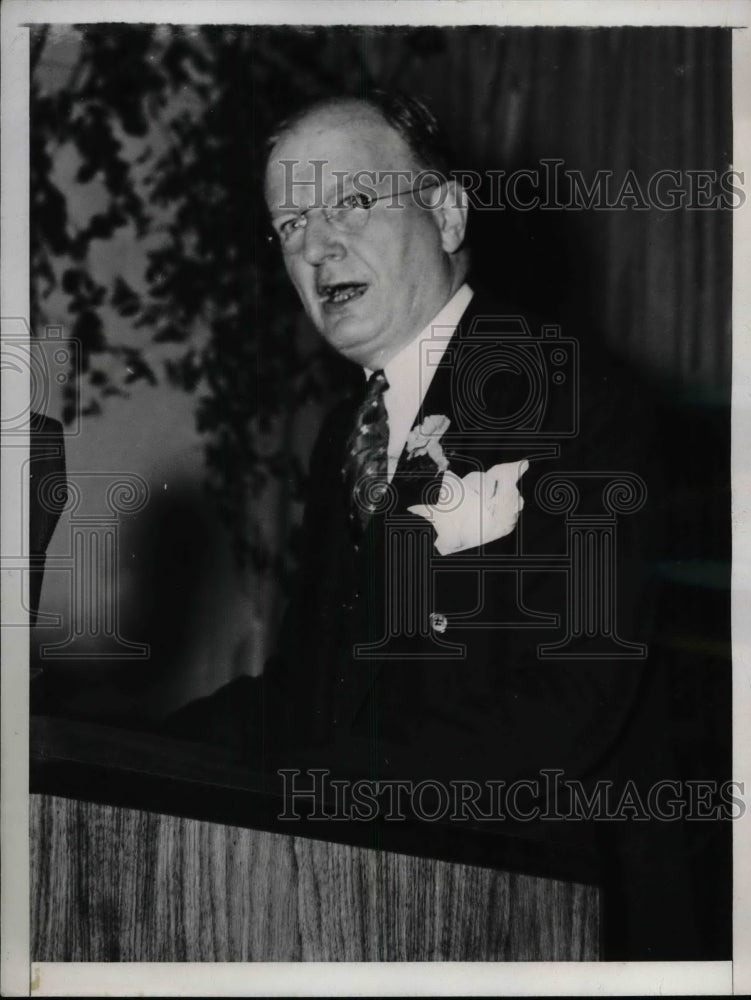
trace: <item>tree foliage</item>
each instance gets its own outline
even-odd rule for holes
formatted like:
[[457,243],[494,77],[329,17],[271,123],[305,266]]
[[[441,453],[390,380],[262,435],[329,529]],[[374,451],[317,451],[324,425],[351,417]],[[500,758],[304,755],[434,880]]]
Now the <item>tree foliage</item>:
[[[80,384],[67,387],[63,420],[72,421],[78,395],[86,413],[99,413],[108,396],[127,394],[130,383],[168,381],[197,396],[196,421],[204,440],[208,478],[233,533],[238,554],[262,569],[271,557],[246,513],[270,477],[281,477],[297,491],[301,478],[291,449],[269,432],[300,404],[330,388],[330,357],[301,349],[296,333],[298,309],[274,249],[269,247],[262,187],[264,134],[304,98],[367,84],[356,36],[337,33],[337,52],[331,52],[332,35],[323,29],[101,25],[74,29],[75,52],[66,82],[51,86],[44,67],[58,41],[46,28],[33,29],[31,158],[32,326],[41,329],[52,293],[63,294],[81,352]],[[138,288],[120,272],[99,279],[94,263],[102,241],[133,239],[143,248],[144,279]],[[101,193],[95,209],[84,223],[71,211],[70,193],[56,176],[56,165],[64,149],[75,151],[78,185],[96,184]],[[132,336],[116,340],[103,314],[115,314]],[[163,345],[169,356],[155,365],[153,345]]]

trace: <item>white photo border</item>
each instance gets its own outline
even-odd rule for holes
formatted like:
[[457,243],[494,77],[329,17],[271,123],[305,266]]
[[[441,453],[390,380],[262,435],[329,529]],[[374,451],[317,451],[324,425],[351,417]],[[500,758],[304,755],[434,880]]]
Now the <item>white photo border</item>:
[[[252,963],[30,963],[28,795],[28,629],[2,627],[2,752],[1,791],[2,878],[0,995],[10,996],[387,995],[729,995],[751,993],[751,811],[734,823],[733,962],[662,963]],[[319,24],[564,25],[568,26],[671,25],[733,27],[733,75],[734,169],[751,175],[751,1],[692,0],[611,2],[607,0],[438,0],[394,3],[377,0],[320,0],[285,3],[249,0],[127,0],[111,5],[92,0],[9,0],[2,6],[2,178],[1,317],[29,316],[28,150],[29,24],[100,22]],[[751,207],[747,204],[733,212],[733,427],[732,431],[733,545],[732,630],[733,655],[733,777],[751,789],[751,734],[742,721],[751,718],[751,425],[751,283],[742,279],[751,273]],[[28,449],[2,448],[2,548],[23,529],[18,482]],[[16,622],[22,611],[17,576],[4,570],[0,575],[1,606]],[[28,388],[3,371],[2,404],[16,412],[28,404]]]

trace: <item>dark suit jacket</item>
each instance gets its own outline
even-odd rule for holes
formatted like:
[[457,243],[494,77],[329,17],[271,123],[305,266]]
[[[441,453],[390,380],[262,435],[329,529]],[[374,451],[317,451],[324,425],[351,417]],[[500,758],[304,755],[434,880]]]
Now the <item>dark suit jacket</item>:
[[[392,482],[390,510],[373,515],[364,533],[353,532],[348,515],[350,501],[342,476],[346,443],[359,401],[357,394],[343,401],[324,423],[312,455],[299,576],[280,633],[279,649],[260,681],[242,680],[178,714],[171,731],[234,745],[238,753],[261,769],[322,767],[351,778],[536,780],[542,769],[562,770],[566,779],[634,781],[642,787],[671,774],[660,672],[648,658],[605,659],[583,641],[568,659],[543,659],[539,647],[564,637],[568,602],[567,575],[544,559],[568,553],[566,518],[545,508],[541,481],[552,474],[572,478],[579,489],[578,514],[603,514],[602,481],[623,471],[643,482],[648,498],[639,511],[617,518],[611,567],[616,588],[615,615],[621,640],[649,644],[654,590],[649,561],[658,553],[660,478],[648,403],[613,366],[583,349],[578,366],[556,340],[536,341],[516,310],[477,292],[436,371],[415,423],[431,415],[449,416],[452,425],[441,443],[457,475],[528,457],[531,466],[519,483],[525,506],[514,532],[482,548],[441,557],[432,548],[434,528],[407,508],[428,499],[440,480],[434,466],[402,457]],[[650,958],[689,957],[694,946],[683,872],[669,866],[682,853],[667,825],[633,836],[633,823],[624,835],[568,823],[542,835],[588,837],[600,842],[609,890],[607,957]],[[481,561],[488,555],[520,556],[525,560],[513,570],[488,571]],[[409,604],[415,613],[400,635],[390,636],[389,615]],[[423,546],[432,552],[435,591],[425,587]],[[410,555],[394,578],[395,551],[411,544]],[[445,630],[431,628],[430,613],[444,615]],[[444,657],[446,644],[463,649],[460,656]],[[405,597],[410,591],[428,595],[422,602]],[[375,655],[372,644],[388,638]]]
[[[489,571],[481,561],[491,554],[538,556],[566,554],[566,519],[543,509],[535,492],[544,475],[633,472],[655,490],[648,429],[638,398],[625,394],[614,371],[601,365],[593,372],[563,360],[564,386],[553,385],[552,342],[534,341],[516,312],[477,293],[473,299],[431,383],[415,423],[430,415],[448,415],[452,424],[442,442],[456,475],[528,457],[531,465],[520,484],[525,504],[516,530],[493,544],[458,554],[432,557],[434,591],[423,602],[412,600],[418,618],[383,645],[382,654],[353,655],[354,646],[372,645],[389,633],[390,601],[404,608],[406,590],[425,589],[425,563],[418,572],[413,555],[395,569],[395,548],[425,540],[432,551],[433,528],[407,508],[429,497],[441,478],[430,462],[410,462],[404,452],[392,482],[390,510],[374,515],[361,538],[348,521],[349,498],[341,475],[345,446],[359,399],[346,400],[324,423],[310,466],[311,491],[305,517],[301,574],[282,630],[280,651],[267,676],[267,742],[293,763],[301,746],[374,777],[532,778],[542,768],[562,768],[572,779],[602,771],[632,712],[644,677],[645,661],[590,658],[583,643],[569,660],[542,660],[538,649],[563,637],[568,599],[565,573],[547,567]],[[648,503],[640,512],[617,519],[617,625],[623,640],[646,641],[652,621],[648,560],[652,512]],[[602,478],[579,476],[580,512],[602,513]],[[558,616],[561,628],[534,626],[534,614]],[[445,631],[431,629],[430,612],[445,616]],[[578,431],[568,437],[556,436],[571,429],[573,412],[578,412]],[[463,647],[464,652],[445,659],[446,646]]]
[[[389,631],[386,620],[395,588],[419,583],[407,560],[402,579],[394,579],[393,550],[408,535],[434,538],[431,524],[406,509],[432,496],[441,478],[430,462],[410,462],[404,452],[391,485],[391,509],[374,515],[363,534],[353,531],[348,515],[350,500],[342,475],[346,442],[360,398],[353,392],[325,420],[312,456],[299,574],[280,633],[279,650],[264,672],[263,701],[264,752],[293,758],[300,748],[321,751],[351,767],[358,759],[376,774],[514,778],[533,775],[541,768],[562,768],[572,779],[602,770],[632,711],[645,673],[644,659],[593,659],[583,644],[566,660],[542,660],[538,649],[563,637],[569,593],[562,569],[534,568],[533,558],[566,554],[566,518],[544,509],[536,494],[542,477],[579,473],[579,513],[602,514],[602,480],[617,472],[635,473],[645,484],[650,497],[640,512],[616,520],[617,627],[624,641],[648,641],[652,603],[649,557],[653,549],[658,471],[650,451],[652,436],[645,400],[624,388],[622,376],[599,359],[596,365],[563,360],[564,386],[553,384],[552,340],[541,346],[516,310],[476,293],[437,369],[414,425],[430,415],[448,415],[452,425],[441,441],[456,475],[528,457],[531,466],[519,483],[525,505],[515,532],[487,546],[443,557],[432,552],[435,591],[415,622],[385,645],[382,655],[353,655],[354,647],[375,643]],[[524,555],[522,567],[498,573],[485,569],[483,557]],[[431,611],[446,616],[446,629],[440,633],[430,627]],[[446,646],[464,648],[460,654],[446,657]],[[554,616],[535,628],[534,615]]]

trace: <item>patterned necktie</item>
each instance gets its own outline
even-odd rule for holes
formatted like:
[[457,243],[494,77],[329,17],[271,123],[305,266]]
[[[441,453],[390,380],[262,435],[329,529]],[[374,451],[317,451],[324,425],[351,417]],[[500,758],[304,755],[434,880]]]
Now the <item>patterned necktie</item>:
[[377,510],[387,484],[387,451],[389,435],[388,420],[383,394],[390,386],[383,370],[373,372],[367,384],[366,395],[357,412],[354,426],[348,441],[344,472],[344,478],[351,492],[352,502],[351,519],[359,518],[360,524],[364,527],[373,513]]

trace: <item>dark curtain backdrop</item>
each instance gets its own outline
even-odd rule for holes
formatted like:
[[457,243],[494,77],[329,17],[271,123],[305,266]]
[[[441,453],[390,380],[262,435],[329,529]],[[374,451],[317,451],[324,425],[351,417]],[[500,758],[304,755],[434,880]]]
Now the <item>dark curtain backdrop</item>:
[[[617,188],[631,169],[644,190],[651,175],[660,170],[728,170],[731,160],[731,44],[730,31],[675,28],[567,29],[534,28],[497,31],[485,29],[426,30],[395,44],[389,31],[360,38],[363,61],[377,80],[428,96],[453,133],[461,168],[539,169],[541,158],[557,158],[591,182],[597,170],[612,170]],[[522,218],[494,220],[499,257],[508,257],[505,229],[510,227],[531,274],[512,276],[554,321],[573,323],[569,335],[584,324],[642,371],[703,395],[728,400],[730,359],[731,213],[713,211],[651,210],[507,213]],[[484,272],[492,274],[494,262],[485,262]]]

